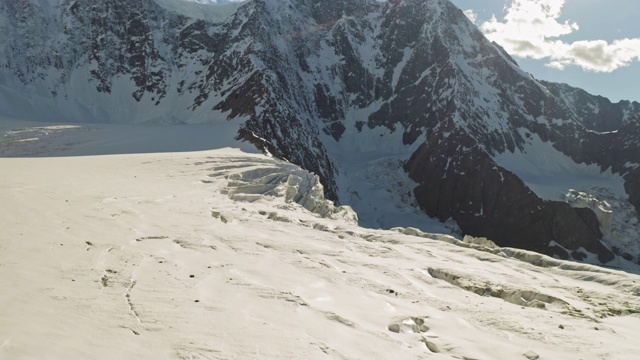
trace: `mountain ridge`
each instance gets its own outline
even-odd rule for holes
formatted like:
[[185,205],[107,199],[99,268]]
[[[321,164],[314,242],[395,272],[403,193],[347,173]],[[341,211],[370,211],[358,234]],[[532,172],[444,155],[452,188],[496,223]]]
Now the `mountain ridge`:
[[[596,165],[619,176],[631,204],[640,210],[640,179],[638,129],[639,102],[613,103],[566,85],[537,81],[519,67],[503,49],[491,42],[448,0],[410,0],[382,3],[371,0],[342,0],[325,7],[318,1],[251,0],[212,20],[189,17],[151,0],[90,2],[60,1],[59,15],[32,2],[21,0],[0,6],[0,30],[9,35],[0,45],[5,61],[0,64],[0,102],[5,116],[53,120],[160,123],[242,122],[242,138],[262,141],[262,147],[319,175],[328,197],[363,211],[372,205],[365,192],[369,178],[348,178],[347,174],[363,174],[374,159],[386,159],[407,171],[406,180],[382,173],[402,185],[385,184],[391,194],[394,187],[415,187],[406,201],[443,221],[454,219],[465,234],[488,236],[501,245],[518,246],[566,258],[583,248],[607,262],[614,254],[600,242],[603,235],[592,210],[572,208],[559,199],[547,199],[531,190],[533,185],[520,179],[511,163],[503,161],[503,154],[519,154],[525,158],[536,158],[535,152],[569,157],[575,164]],[[514,199],[521,199],[518,211],[485,213],[485,209],[513,209]],[[388,209],[379,209],[378,219],[386,218]],[[553,240],[565,249],[550,244]]]

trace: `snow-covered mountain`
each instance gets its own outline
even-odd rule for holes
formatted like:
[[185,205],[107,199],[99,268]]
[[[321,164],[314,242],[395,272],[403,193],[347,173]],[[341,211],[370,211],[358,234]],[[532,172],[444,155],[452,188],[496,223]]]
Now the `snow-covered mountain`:
[[[432,224],[421,211],[466,234],[488,237],[500,245],[516,246],[566,258],[584,259],[591,252],[605,263],[621,252],[631,261],[640,261],[640,245],[627,241],[639,232],[632,223],[620,234],[604,220],[614,211],[596,204],[611,201],[608,194],[623,208],[629,204],[640,210],[640,104],[632,102],[613,103],[569,86],[537,81],[525,72],[496,44],[489,42],[459,9],[446,0],[404,0],[381,3],[374,0],[255,0],[216,7],[170,0],[98,1],[50,1],[19,0],[0,3],[0,109],[2,115],[34,120],[139,123],[202,123],[232,121],[240,125],[239,137],[319,175],[329,198],[354,207],[364,225],[387,227],[413,225],[427,230]],[[574,201],[576,191],[596,202]]]

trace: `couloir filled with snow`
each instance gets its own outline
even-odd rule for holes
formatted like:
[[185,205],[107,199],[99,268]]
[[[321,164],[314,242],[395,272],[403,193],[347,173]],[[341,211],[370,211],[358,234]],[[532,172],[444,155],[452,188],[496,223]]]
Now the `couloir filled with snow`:
[[427,233],[413,228],[375,230],[357,226],[357,216],[349,207],[335,207],[324,198],[317,177],[291,164],[255,152],[250,145],[227,140],[235,129],[232,124],[164,127],[138,127],[130,125],[59,125],[16,122],[0,120],[0,207],[0,359],[422,359],[636,359],[640,346],[636,340],[640,325],[640,276],[632,273],[558,260],[527,251],[496,247],[490,240]]

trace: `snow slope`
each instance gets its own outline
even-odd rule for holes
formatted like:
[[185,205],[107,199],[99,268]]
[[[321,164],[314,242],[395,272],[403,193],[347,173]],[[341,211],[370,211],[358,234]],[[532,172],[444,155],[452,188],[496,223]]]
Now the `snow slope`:
[[[557,260],[522,250],[495,247],[488,241],[466,237],[464,242],[446,235],[426,234],[410,227],[384,231],[358,227],[349,208],[332,208],[319,197],[314,177],[288,163],[247,151],[243,143],[210,143],[207,150],[187,127],[173,127],[171,141],[156,142],[170,134],[162,128],[147,127],[146,138],[132,126],[78,125],[74,127],[18,123],[2,120],[0,126],[3,135],[0,186],[0,275],[0,359],[138,358],[151,359],[637,359],[637,334],[640,329],[640,277],[631,273]],[[135,154],[127,153],[132,134],[139,135]]]
[[208,0],[190,1],[160,0],[153,0],[168,10],[174,11],[188,17],[216,22],[222,21],[232,16],[237,10],[241,1],[228,2],[230,1],[222,2],[212,1]]

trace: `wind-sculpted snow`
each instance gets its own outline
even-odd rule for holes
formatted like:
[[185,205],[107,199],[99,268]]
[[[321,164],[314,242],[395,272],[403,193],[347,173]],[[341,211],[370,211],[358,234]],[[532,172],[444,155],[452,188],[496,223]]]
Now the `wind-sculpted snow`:
[[495,284],[488,281],[479,280],[472,275],[467,273],[451,272],[444,270],[428,268],[428,273],[434,278],[443,280],[453,285],[481,296],[487,296],[499,298],[516,305],[546,309],[548,305],[555,305],[563,307],[568,305],[565,301],[530,289],[516,288],[503,284]]
[[[566,276],[581,280],[587,280],[606,285],[622,289],[636,295],[640,296],[640,284],[633,281],[627,281],[624,273],[616,271],[612,271],[598,266],[588,264],[569,262],[550,257],[546,255],[526,250],[498,246],[492,241],[486,238],[476,238],[468,235],[464,237],[462,241],[449,235],[426,233],[414,228],[404,228],[399,227],[390,229],[407,235],[432,239],[446,242],[450,244],[465,248],[469,248],[484,252],[490,253],[505,258],[509,258],[518,260],[522,262],[553,271],[557,269],[561,270]],[[622,261],[617,262],[621,264],[622,268],[630,271],[637,272],[638,267]]]
[[[307,209],[328,209],[317,195],[315,177],[291,164],[270,157],[237,149],[242,143],[207,151],[178,152],[176,143],[193,141],[192,133],[174,129],[174,137],[161,154],[153,151],[156,142],[139,137],[139,147],[152,146],[134,155],[104,150],[104,144],[119,148],[133,129],[128,126],[97,128],[101,141],[80,142],[85,127],[57,127],[56,136],[39,136],[36,141],[49,157],[0,158],[0,212],[0,268],[0,297],[4,311],[0,321],[0,358],[14,358],[189,359],[390,359],[592,359],[621,360],[637,358],[636,336],[640,328],[640,276],[630,273],[560,260],[528,251],[497,247],[491,240],[467,237],[461,241],[449,235],[429,234],[416,229],[374,230],[357,226],[347,210],[324,217]],[[153,140],[166,135],[162,133],[148,137]],[[116,155],[71,156],[100,153]]]

